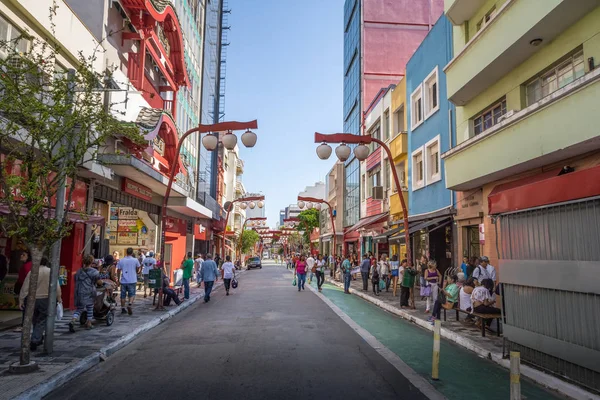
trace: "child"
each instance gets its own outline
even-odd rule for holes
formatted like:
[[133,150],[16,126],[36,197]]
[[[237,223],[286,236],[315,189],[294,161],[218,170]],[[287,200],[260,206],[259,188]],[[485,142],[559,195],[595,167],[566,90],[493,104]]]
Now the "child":
[[96,284],[100,281],[99,276],[99,272],[91,266],[94,262],[94,258],[90,255],[84,256],[83,267],[75,274],[75,305],[77,308],[69,325],[70,332],[75,333],[75,324],[80,318],[81,313],[85,311],[87,314],[87,320],[85,324],[86,329],[93,329],[92,321],[94,305],[96,294]]

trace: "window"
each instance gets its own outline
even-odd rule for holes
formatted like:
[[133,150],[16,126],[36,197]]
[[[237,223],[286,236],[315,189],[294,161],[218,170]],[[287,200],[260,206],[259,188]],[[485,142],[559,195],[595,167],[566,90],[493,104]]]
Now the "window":
[[361,194],[361,200],[363,200],[364,201],[366,197],[365,193],[367,189],[366,182],[366,177],[363,173],[362,177]]
[[488,24],[496,13],[495,5],[491,10],[487,12],[483,18],[477,23],[476,28],[477,26],[477,31],[479,31]]
[[401,133],[405,131],[404,120],[404,105],[401,105],[399,109],[394,113],[394,118],[396,130],[395,133],[397,134]]
[[412,187],[413,191],[423,187],[425,182],[424,181],[424,170],[423,149],[421,148],[412,153]]
[[422,87],[420,86],[411,94],[411,126],[413,130],[420,125],[423,121],[423,114],[422,91]]
[[23,53],[27,52],[29,43],[28,39],[24,37],[22,32],[12,24],[6,20],[3,16],[0,16],[0,41],[7,42],[12,42],[12,47],[18,52]]
[[506,99],[502,99],[501,101],[495,104],[491,107],[478,115],[473,119],[474,127],[474,135],[478,135],[488,129],[500,122],[499,120],[502,115],[506,114]]
[[371,198],[372,196],[373,188],[378,186],[382,186],[381,179],[381,175],[380,168],[376,168],[368,173],[367,198]]
[[432,140],[425,145],[426,149],[426,154],[427,158],[426,162],[427,184],[431,184],[441,180],[440,165],[440,157],[439,136],[438,136]]
[[384,189],[386,192],[390,189],[391,185],[391,174],[390,165],[388,160],[385,161],[384,172]]
[[584,75],[584,64],[583,51],[579,51],[548,71],[545,72],[536,78],[526,86],[527,102],[527,106],[533,104]]
[[400,183],[401,187],[406,187],[406,169],[405,162],[403,161],[396,166],[396,169]]
[[437,66],[429,75],[424,81],[425,95],[425,118],[427,118],[439,109],[439,98],[438,75],[438,70]]
[[390,137],[390,126],[389,109],[388,109],[384,112],[384,116],[383,131],[382,140],[385,141]]
[[[377,122],[374,127],[369,130],[369,135],[374,138],[379,139],[381,139],[381,131],[380,124],[381,123]],[[377,149],[379,146],[377,143],[373,142],[370,145],[371,152]]]

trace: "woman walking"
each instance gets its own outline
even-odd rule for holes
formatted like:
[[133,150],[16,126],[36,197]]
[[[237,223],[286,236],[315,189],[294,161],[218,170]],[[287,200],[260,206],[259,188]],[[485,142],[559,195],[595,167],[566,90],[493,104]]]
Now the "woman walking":
[[305,290],[306,272],[307,265],[306,262],[305,258],[302,254],[299,260],[296,262],[295,267],[295,275],[297,276],[298,286],[298,291]]
[[381,259],[379,263],[381,278],[384,281],[385,285],[386,292],[389,292],[390,282],[390,265],[386,254],[382,254]]
[[321,292],[325,277],[325,260],[324,260],[322,255],[319,255],[317,260],[316,263],[316,271],[317,281],[318,291]]
[[380,274],[381,272],[379,263],[374,263],[371,268],[370,274],[372,278],[372,282],[373,292],[376,296],[379,296],[380,288],[379,289]]
[[391,278],[391,282],[393,290],[393,296],[396,297],[397,288],[398,284],[398,281],[400,277],[400,264],[398,260],[398,256],[397,255],[393,255],[391,260],[390,262]]
[[88,255],[84,257],[83,266],[75,275],[75,305],[77,308],[73,315],[71,322],[69,324],[69,331],[73,333],[75,332],[75,325],[79,320],[81,315],[85,310],[87,319],[85,325],[86,329],[93,329],[92,322],[94,305],[96,294],[96,284],[99,283],[99,272],[92,267],[94,260],[93,256]]
[[426,308],[425,313],[430,313],[431,305],[434,304],[437,299],[438,295],[438,285],[441,280],[441,274],[437,268],[437,264],[435,260],[430,260],[427,265],[427,269],[424,274],[424,278],[427,284],[430,289],[426,299]]

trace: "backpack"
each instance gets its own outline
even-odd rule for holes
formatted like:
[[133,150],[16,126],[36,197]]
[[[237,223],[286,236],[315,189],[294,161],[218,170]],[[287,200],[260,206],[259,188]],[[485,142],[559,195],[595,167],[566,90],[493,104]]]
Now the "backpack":
[[372,278],[372,282],[374,283],[378,283],[380,278],[379,275],[378,269],[375,266]]

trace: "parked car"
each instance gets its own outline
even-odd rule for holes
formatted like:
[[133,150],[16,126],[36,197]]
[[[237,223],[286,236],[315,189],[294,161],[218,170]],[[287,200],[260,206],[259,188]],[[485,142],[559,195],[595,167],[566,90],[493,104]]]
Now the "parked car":
[[248,270],[252,268],[258,268],[262,269],[262,266],[260,257],[251,257],[247,260],[246,265],[246,266]]

